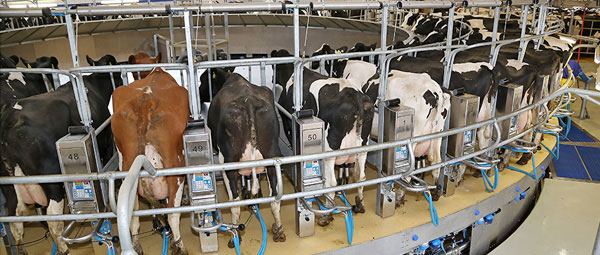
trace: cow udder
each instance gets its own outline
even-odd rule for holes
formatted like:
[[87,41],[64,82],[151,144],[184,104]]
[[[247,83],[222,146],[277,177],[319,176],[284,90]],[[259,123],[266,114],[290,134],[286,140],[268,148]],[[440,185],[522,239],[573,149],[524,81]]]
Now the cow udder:
[[[264,159],[263,156],[260,151],[255,148],[249,143],[247,143],[244,151],[241,158],[240,157],[240,162],[247,161]],[[252,168],[244,168],[239,170],[238,169],[238,173],[242,175],[248,176],[252,174]],[[263,172],[264,172],[265,168],[263,167],[256,167],[255,169],[257,175]]]

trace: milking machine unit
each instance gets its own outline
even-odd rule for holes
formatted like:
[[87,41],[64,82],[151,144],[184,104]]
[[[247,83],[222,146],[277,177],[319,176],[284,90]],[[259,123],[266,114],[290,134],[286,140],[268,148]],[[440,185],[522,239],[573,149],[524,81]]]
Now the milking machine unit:
[[[413,127],[414,109],[401,105],[398,99],[387,101],[384,108],[384,117],[385,121],[384,132],[384,142],[388,142],[401,140],[411,138],[413,134]],[[381,174],[387,176],[407,173],[413,169],[413,160],[414,156],[412,152],[412,146],[408,145],[403,145],[398,147],[385,150],[384,149]],[[383,218],[393,216],[395,212],[396,198],[396,193],[393,181],[386,183],[382,183],[378,189],[376,213]]]
[[[186,130],[183,135],[184,150],[186,166],[208,165],[213,164],[213,155],[210,130],[205,124],[204,120],[199,120],[195,121],[188,121]],[[214,252],[218,251],[217,229],[229,231],[237,238],[237,229],[243,230],[243,225],[224,224],[220,209],[212,209],[196,212],[192,212],[190,217],[192,229],[198,232],[200,240],[201,252]],[[215,172],[200,172],[187,175],[189,197],[191,206],[195,206],[215,204],[218,202],[217,195]]]
[[[314,224],[315,222],[315,214],[324,215],[332,213],[344,213],[346,216],[346,222],[348,234],[348,240],[351,244],[353,230],[351,208],[345,199],[345,195],[339,195],[347,206],[337,206],[334,199],[324,194],[325,201],[323,201],[317,196],[299,198],[296,202],[296,234],[300,237],[312,236],[315,232]],[[298,112],[294,116],[294,120],[296,127],[295,151],[297,155],[301,155],[319,153],[324,151],[324,122],[320,119],[314,116],[312,110],[303,110]],[[323,169],[323,160],[300,162],[292,178],[295,184],[297,192],[309,191],[323,189],[325,185]],[[318,207],[313,207],[315,202]]]
[[[522,100],[523,86],[518,85],[509,83],[507,84],[499,85],[498,87],[496,109],[496,116],[499,117],[512,113],[514,111],[516,111],[520,108],[521,98]],[[511,138],[517,134],[518,134],[518,115],[516,115],[507,120],[505,120],[500,123],[501,133],[501,140],[505,140]]]
[[[86,174],[99,171],[98,170],[94,149],[95,139],[94,129],[83,126],[72,126],[68,128],[68,134],[57,141],[56,145],[62,174]],[[89,214],[103,212],[107,209],[107,205],[106,201],[108,190],[101,188],[100,182],[95,182],[88,180],[78,180],[80,181],[66,182],[64,184],[67,195],[67,201],[71,214]],[[87,242],[93,238],[98,241],[98,245],[107,244],[108,254],[115,254],[114,243],[118,241],[118,237],[112,235],[110,220],[100,219],[96,222],[92,222],[92,232],[85,236],[76,238],[70,238],[67,236],[77,222],[74,221],[67,225],[62,234],[62,238],[66,243],[71,244]],[[106,253],[96,246],[97,243],[93,241],[95,253]]]
[[[508,83],[501,85],[498,88],[496,111],[496,116],[499,117],[509,114],[515,111],[519,110],[522,98],[523,90],[523,86]],[[512,153],[503,153],[503,164],[507,169],[523,173],[537,180],[537,175],[533,153],[537,147],[533,142],[520,139],[516,139],[515,141],[509,144],[502,146],[502,148],[508,152],[527,153],[532,153],[532,162],[534,174],[532,175],[524,171],[508,165],[508,160],[511,156]],[[502,121],[500,125],[501,131],[501,140],[509,139],[518,134],[518,114],[509,119]]]
[[[297,126],[296,151],[298,155],[307,154],[311,154],[323,152],[324,148],[323,138],[324,128],[324,122],[313,115],[312,110],[301,111],[295,116],[295,122]],[[322,167],[322,160],[317,160],[313,161],[300,163],[295,174],[295,185],[298,192],[316,190],[324,188],[324,183]],[[297,199],[296,204],[296,234],[300,237],[312,236],[314,233],[315,214],[311,203],[305,201],[312,198],[306,197]]]
[[[479,110],[479,97],[471,94],[462,93],[457,95],[451,95],[451,101],[450,128],[459,128],[474,124],[476,123]],[[475,150],[477,129],[472,129],[459,134],[452,135],[448,137],[448,143],[447,152],[448,156],[454,158],[464,156],[462,155],[473,153]],[[442,185],[442,193],[446,196],[453,195],[458,184],[458,180],[464,172],[466,166],[464,164],[471,165],[472,160],[465,160],[464,162],[451,166],[445,167],[444,174],[439,178],[443,178]]]

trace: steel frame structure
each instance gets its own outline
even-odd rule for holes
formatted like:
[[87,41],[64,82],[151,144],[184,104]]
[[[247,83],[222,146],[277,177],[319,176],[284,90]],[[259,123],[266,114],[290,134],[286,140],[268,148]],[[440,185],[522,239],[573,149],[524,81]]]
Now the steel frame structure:
[[[190,92],[189,97],[192,117],[197,120],[200,116],[200,99],[195,87],[197,69],[247,65],[271,65],[289,63],[295,64],[294,87],[294,109],[298,112],[302,107],[302,92],[301,88],[303,65],[307,62],[376,55],[380,56],[379,73],[388,73],[391,59],[406,53],[430,50],[445,50],[446,57],[444,87],[449,86],[449,76],[454,56],[460,51],[471,48],[491,45],[490,63],[495,64],[501,47],[510,43],[519,42],[521,51],[519,56],[521,60],[529,40],[537,40],[536,49],[545,35],[556,33],[557,28],[563,27],[560,20],[545,30],[546,13],[545,2],[513,1],[512,5],[528,6],[534,4],[540,4],[539,21],[535,36],[525,36],[525,25],[520,39],[496,41],[469,46],[452,44],[454,7],[461,5],[465,7],[495,7],[494,34],[495,39],[500,8],[504,3],[500,1],[478,2],[465,1],[460,3],[445,1],[436,2],[420,1],[403,1],[401,2],[362,2],[289,4],[279,3],[206,4],[198,6],[153,6],[117,8],[103,7],[90,7],[73,10],[29,9],[24,10],[10,9],[6,14],[3,8],[0,16],[43,16],[51,14],[64,14],[66,18],[73,63],[75,67],[69,71],[51,70],[11,69],[0,69],[0,72],[16,71],[46,73],[57,73],[69,76],[72,82],[82,122],[86,127],[91,125],[90,113],[82,77],[83,72],[119,72],[148,70],[157,67],[187,71],[187,87]],[[159,214],[190,212],[202,210],[224,208],[300,198],[382,183],[408,176],[429,171],[478,156],[510,143],[543,125],[552,116],[545,104],[550,101],[567,93],[574,93],[593,103],[600,105],[600,101],[591,97],[600,97],[600,92],[595,92],[571,88],[559,90],[535,103],[505,116],[492,118],[488,120],[461,128],[447,129],[440,132],[392,142],[383,142],[383,124],[380,124],[378,144],[308,155],[299,155],[235,163],[154,170],[144,156],[139,156],[129,172],[111,172],[87,174],[33,176],[0,178],[0,185],[13,184],[62,182],[79,180],[108,181],[111,192],[109,196],[111,212],[74,215],[70,214],[37,216],[8,216],[0,217],[0,222],[11,222],[85,220],[117,217],[120,234],[128,233],[131,217]],[[370,180],[312,191],[285,194],[281,192],[276,196],[198,206],[185,206],[174,208],[164,208],[133,211],[129,198],[136,195],[135,185],[140,177],[179,175],[202,172],[224,171],[263,166],[275,166],[280,190],[282,189],[281,165],[321,159],[365,152],[379,151],[403,145],[409,145],[428,140],[447,136],[490,125],[499,133],[499,122],[543,105],[546,114],[544,120],[512,138],[502,141],[498,138],[488,147],[460,157],[444,160],[440,163],[411,171],[407,173],[376,178]],[[183,12],[185,19],[185,29],[188,64],[162,64],[94,67],[79,67],[73,25],[69,14],[88,15],[133,14],[170,14],[174,12]],[[294,57],[281,58],[210,61],[194,64],[191,47],[192,23],[190,18],[196,13],[241,12],[256,11],[278,11],[293,7],[294,33]],[[381,51],[328,55],[306,58],[300,57],[299,10],[309,8],[315,10],[381,10]],[[443,8],[449,9],[448,39],[445,46],[428,46],[402,50],[386,50],[388,17],[390,8],[404,9]],[[378,105],[382,109],[387,83],[387,75],[381,75]],[[121,235],[121,246],[124,254],[132,254],[133,249],[130,238]],[[115,201],[114,184],[115,179],[125,179],[119,194],[119,201]],[[378,119],[381,123],[385,122],[381,113]],[[527,15],[528,7],[524,7],[523,15]],[[100,126],[104,127],[108,126],[108,121]]]

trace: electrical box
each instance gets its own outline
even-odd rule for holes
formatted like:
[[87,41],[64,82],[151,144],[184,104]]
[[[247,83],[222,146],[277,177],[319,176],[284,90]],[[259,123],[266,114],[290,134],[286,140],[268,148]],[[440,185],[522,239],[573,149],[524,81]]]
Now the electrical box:
[[[62,174],[85,174],[97,172],[96,159],[94,155],[92,136],[94,132],[93,128],[89,129],[85,127],[76,126],[72,126],[68,128],[68,134],[57,141],[56,146]],[[95,182],[88,180],[77,180],[79,181],[67,182],[64,183],[67,195],[68,205],[72,214],[87,214],[103,212],[105,209],[103,194],[99,182]]]
[[[384,142],[389,142],[402,140],[411,138],[413,134],[414,109],[400,104],[398,99],[386,101],[383,111],[384,117]],[[385,176],[395,175],[405,173],[409,171],[414,167],[411,164],[409,149],[406,144],[401,146],[384,150],[383,155],[381,174]],[[393,216],[395,213],[396,191],[393,183],[381,183],[378,188],[376,214],[383,218]]]
[[[296,151],[298,155],[302,155],[319,153],[324,151],[324,122],[320,119],[314,116],[312,110],[303,110],[294,115],[294,118],[297,132],[296,143]],[[297,169],[295,184],[297,191],[310,191],[324,188],[324,184],[322,164],[322,159],[300,163]],[[304,204],[299,200],[304,198],[296,199],[296,234],[300,237],[312,236],[315,232],[314,226],[315,220],[315,215],[310,209],[311,203]]]
[[[451,111],[449,128],[459,128],[474,124],[477,122],[477,118],[479,111],[479,97],[471,94],[464,94],[457,96],[451,96]],[[453,157],[458,157],[475,152],[476,129],[466,130],[463,134],[452,135],[448,137],[448,147],[447,154]]]
[[[312,110],[308,111],[301,111],[294,116],[298,132],[297,131],[298,136],[296,140],[296,151],[298,155],[303,155],[324,152],[324,143],[323,139],[324,127],[324,122],[313,115]],[[317,161],[302,162],[298,168],[298,171],[296,181],[296,187],[298,191],[309,191],[321,189],[324,187],[322,167],[322,160],[315,160]]]
[[[479,96],[470,94],[451,95],[451,109],[449,127],[452,128],[459,128],[474,124],[476,123],[479,110]],[[475,150],[476,138],[477,129],[471,129],[459,134],[456,134],[448,137],[447,155],[454,158],[464,156],[462,155],[473,153]],[[442,188],[444,196],[450,196],[454,194],[457,185],[456,180],[458,172],[453,168],[460,167],[466,167],[461,165],[452,167],[450,166],[444,167],[444,171],[442,183]]]
[[[208,165],[213,164],[213,152],[210,129],[205,124],[204,120],[188,121],[187,128],[183,134],[184,152],[186,166]],[[216,183],[215,172],[197,172],[199,173],[188,174],[187,177],[190,202],[192,206],[215,204],[217,202]],[[199,232],[200,242],[202,252],[214,252],[218,251],[217,229],[210,232]],[[194,213],[191,217],[198,217],[198,223],[202,227],[211,227],[215,220],[213,216],[212,210]]]
[[[496,108],[496,117],[499,117],[507,115],[519,109],[520,107],[523,91],[523,86],[509,83],[510,84],[499,85],[498,88]],[[501,122],[500,126],[501,130],[501,139],[505,140],[510,138],[517,134],[518,130],[518,115],[506,120]]]
[[[388,102],[384,108],[385,127],[384,125],[384,142],[396,141],[411,138],[413,133],[413,127],[414,109],[397,103],[392,103]],[[393,175],[408,172],[411,168],[407,145],[405,145],[390,149],[384,150],[382,166],[384,175]]]

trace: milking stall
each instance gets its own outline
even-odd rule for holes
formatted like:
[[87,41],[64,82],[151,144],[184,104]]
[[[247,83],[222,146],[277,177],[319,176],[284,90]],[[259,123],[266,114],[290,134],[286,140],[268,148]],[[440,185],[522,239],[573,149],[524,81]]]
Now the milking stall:
[[345,1],[321,1],[0,0],[0,222],[1,254],[126,254],[456,254],[600,254],[600,79],[600,2],[583,0]]

